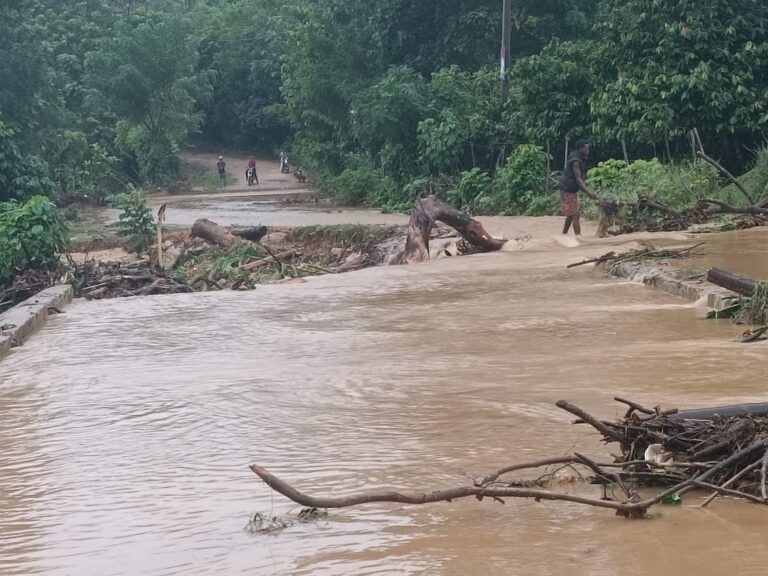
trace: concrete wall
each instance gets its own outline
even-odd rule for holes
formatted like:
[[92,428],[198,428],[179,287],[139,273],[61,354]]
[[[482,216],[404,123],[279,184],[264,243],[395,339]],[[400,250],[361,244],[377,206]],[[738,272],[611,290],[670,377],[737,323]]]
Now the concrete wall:
[[708,307],[717,310],[730,306],[739,296],[733,292],[708,282],[701,278],[690,278],[691,270],[668,268],[662,268],[651,263],[632,261],[619,264],[614,270],[616,275],[629,279],[683,298],[692,302],[705,299]]
[[0,358],[8,354],[12,347],[21,345],[47,322],[48,316],[52,313],[56,313],[52,308],[60,309],[73,300],[73,290],[71,285],[56,285],[41,292],[0,315]]

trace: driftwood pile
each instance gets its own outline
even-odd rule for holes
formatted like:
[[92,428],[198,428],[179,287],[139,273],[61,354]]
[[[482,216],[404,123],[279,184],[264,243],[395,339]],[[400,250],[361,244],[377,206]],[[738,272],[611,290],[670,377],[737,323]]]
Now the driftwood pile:
[[732,229],[743,229],[765,225],[768,220],[768,197],[756,199],[755,195],[745,188],[741,182],[718,162],[706,153],[696,128],[689,133],[696,157],[711,165],[739,190],[749,204],[745,206],[735,206],[715,198],[698,198],[695,205],[678,211],[646,195],[641,195],[636,204],[611,202],[611,208],[601,207],[601,222],[599,234],[602,238],[607,234],[612,218],[620,209],[624,210],[625,219],[618,224],[612,234],[621,234],[642,231],[656,232],[661,231],[683,231],[694,225],[707,223],[715,215],[737,215],[736,219],[728,225]]
[[196,291],[192,287],[182,280],[159,269],[152,269],[148,267],[140,267],[139,263],[126,264],[118,262],[100,262],[93,260],[88,260],[81,264],[70,262],[70,269],[67,273],[68,281],[72,284],[76,297],[83,297],[87,299],[95,299],[189,292]]
[[40,270],[28,269],[16,276],[8,287],[0,290],[0,313],[20,302],[29,298],[44,289],[56,284],[61,275],[60,269],[46,269]]
[[616,460],[621,466],[619,478],[627,484],[639,487],[673,487],[676,495],[695,488],[710,490],[715,494],[725,494],[768,505],[768,494],[766,490],[766,469],[768,465],[768,404],[756,404],[687,411],[649,409],[632,402],[619,399],[630,406],[625,416],[620,422],[599,422],[605,427],[600,430],[607,443],[619,443],[622,456]]
[[[615,399],[629,407],[625,416],[619,421],[600,420],[570,402],[560,401],[555,405],[578,418],[576,422],[589,424],[599,432],[606,443],[617,444],[621,452],[609,462],[600,462],[579,453],[506,466],[475,479],[472,484],[418,493],[403,493],[387,490],[341,496],[319,497],[307,495],[255,463],[251,468],[269,487],[301,505],[312,508],[339,508],[377,502],[393,502],[407,504],[424,504],[468,497],[489,498],[503,503],[504,498],[531,498],[535,500],[565,501],[614,510],[617,515],[632,518],[644,518],[651,507],[660,503],[678,503],[682,495],[693,490],[702,490],[710,494],[700,505],[705,506],[717,496],[735,497],[767,505],[766,478],[768,463],[768,404],[750,405],[687,411],[651,409],[621,398]],[[602,498],[584,496],[551,488],[557,472],[566,467],[571,468],[592,483],[604,485]],[[543,469],[550,471],[542,475],[538,473],[533,480],[507,478],[509,473]],[[648,489],[655,489],[655,493],[647,495]]]

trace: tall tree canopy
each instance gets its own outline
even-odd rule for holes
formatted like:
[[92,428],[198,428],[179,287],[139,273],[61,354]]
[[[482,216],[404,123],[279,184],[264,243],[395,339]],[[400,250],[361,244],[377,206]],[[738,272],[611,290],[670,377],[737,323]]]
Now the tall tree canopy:
[[[57,191],[60,195],[122,186],[129,180],[168,184],[178,176],[177,152],[185,146],[240,148],[270,154],[287,145],[328,182],[345,172],[347,181],[386,183],[392,193],[375,196],[404,200],[447,179],[455,181],[473,169],[492,176],[513,147],[527,143],[542,147],[559,140],[588,135],[604,150],[614,150],[620,141],[634,155],[645,155],[655,147],[671,158],[690,154],[684,146],[687,132],[696,126],[707,144],[718,143],[726,162],[738,169],[747,165],[747,151],[762,143],[768,115],[768,4],[762,0],[517,0],[513,1],[509,99],[499,103],[498,68],[501,6],[497,0],[436,0],[432,2],[335,0],[5,0],[0,13],[0,199]],[[463,190],[474,190],[483,179],[477,172]]]

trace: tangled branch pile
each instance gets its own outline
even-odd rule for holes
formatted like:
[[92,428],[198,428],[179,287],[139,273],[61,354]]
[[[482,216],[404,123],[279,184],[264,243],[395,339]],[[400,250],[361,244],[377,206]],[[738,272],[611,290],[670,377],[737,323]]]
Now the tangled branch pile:
[[38,292],[55,284],[61,275],[58,269],[28,269],[16,276],[8,287],[0,290],[0,313],[20,302],[32,296]]
[[[604,421],[565,401],[556,402],[558,407],[578,417],[577,423],[590,423],[602,436],[606,443],[619,443],[622,452],[613,462],[600,463],[579,453],[506,466],[476,479],[473,484],[419,493],[402,493],[390,490],[341,496],[317,497],[305,494],[255,463],[251,468],[269,487],[301,505],[313,508],[338,508],[376,502],[394,502],[408,504],[423,504],[468,497],[489,498],[503,502],[503,498],[532,498],[536,500],[565,501],[615,510],[617,515],[634,518],[644,517],[653,505],[678,500],[687,492],[698,488],[712,492],[702,505],[706,505],[719,495],[732,496],[767,505],[766,474],[768,467],[768,404],[746,405],[707,410],[686,411],[649,409],[627,400],[615,398],[630,408],[620,421]],[[588,470],[590,482],[604,485],[603,498],[586,497],[549,488],[556,473],[550,471],[533,480],[503,479],[508,473],[554,466]],[[640,495],[640,488],[658,488],[658,492],[644,499]]]
[[94,260],[88,260],[81,264],[70,261],[70,267],[65,276],[64,281],[72,284],[76,297],[83,297],[87,299],[97,299],[143,295],[166,294],[185,292],[193,292],[194,288],[175,276],[167,274],[161,270],[142,267],[137,263],[126,264],[118,262],[98,262]]
[[650,409],[625,400],[617,399],[630,405],[625,417],[619,422],[600,422],[605,428],[597,427],[607,443],[619,443],[622,456],[615,462],[621,466],[620,479],[637,487],[658,487],[673,486],[677,494],[689,487],[704,488],[762,503],[768,503],[766,491],[766,468],[768,460],[768,405],[761,404],[686,411]]

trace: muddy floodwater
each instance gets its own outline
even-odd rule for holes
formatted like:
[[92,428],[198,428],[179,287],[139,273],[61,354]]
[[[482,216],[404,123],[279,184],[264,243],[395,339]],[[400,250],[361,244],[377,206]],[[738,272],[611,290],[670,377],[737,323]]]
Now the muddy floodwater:
[[[621,414],[612,397],[619,394],[649,405],[692,407],[766,399],[766,343],[742,346],[731,341],[740,330],[725,321],[703,321],[701,308],[636,284],[603,278],[586,267],[565,270],[566,264],[613,249],[627,240],[564,242],[555,234],[559,220],[543,220],[546,229],[500,253],[318,277],[303,285],[264,286],[252,292],[223,292],[75,303],[0,364],[0,575],[217,575],[250,574],[361,575],[365,574],[672,575],[765,574],[768,558],[765,536],[768,510],[721,497],[706,509],[697,508],[704,495],[687,494],[681,507],[658,507],[652,520],[627,521],[608,512],[567,503],[460,501],[417,507],[381,503],[332,512],[320,522],[293,526],[276,535],[251,535],[244,530],[252,513],[283,514],[296,507],[261,483],[247,467],[256,462],[313,495],[341,494],[380,486],[429,490],[470,482],[470,477],[511,462],[579,450],[606,458],[609,452],[589,429],[570,425],[571,418],[552,404],[565,397],[604,418]],[[708,238],[717,263],[724,264],[734,236],[751,243],[750,267],[758,266],[764,230]]]

